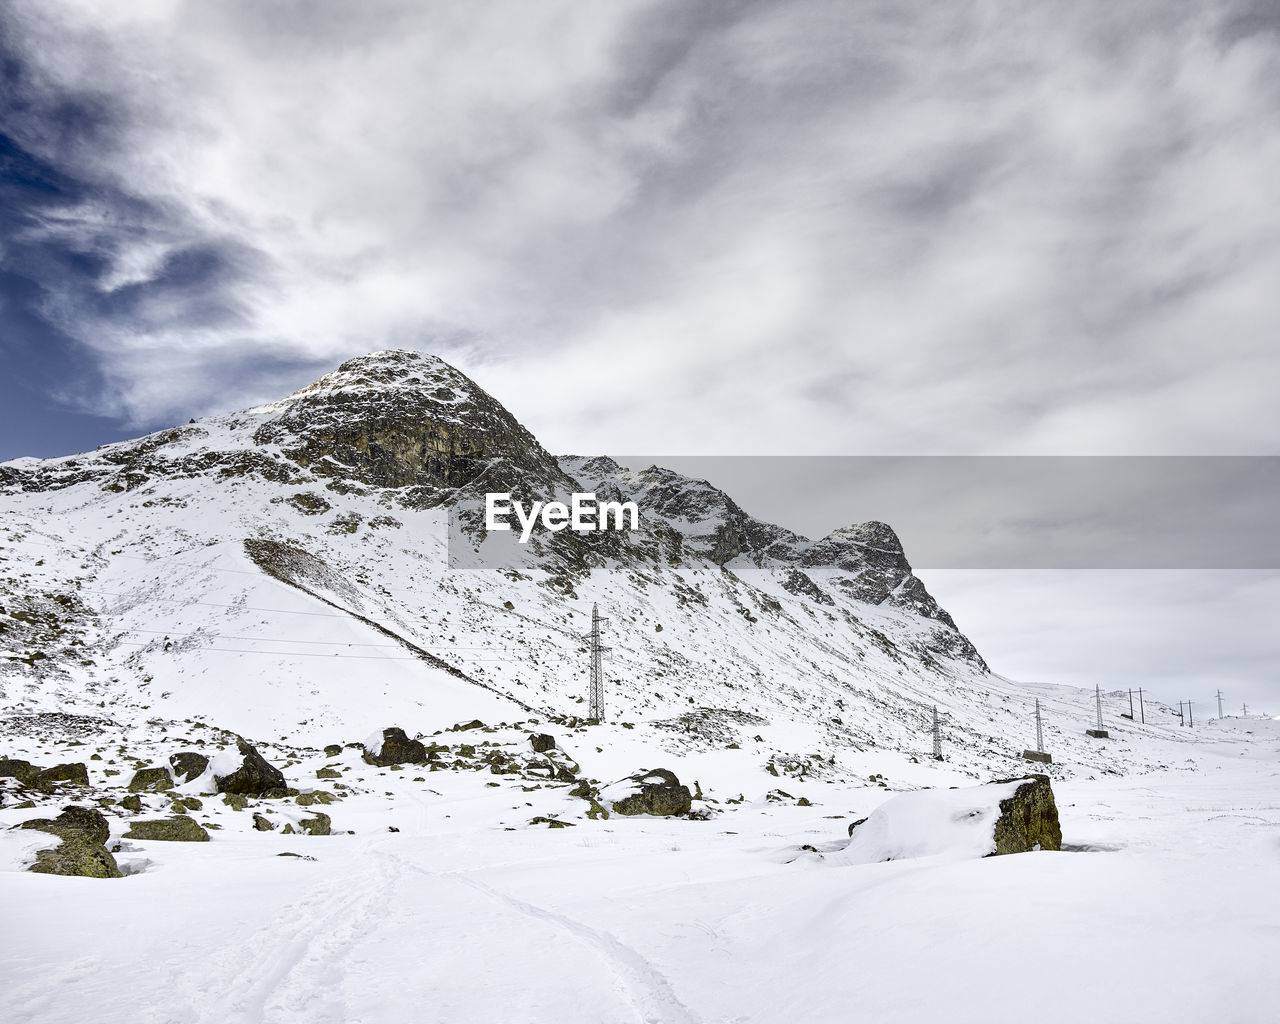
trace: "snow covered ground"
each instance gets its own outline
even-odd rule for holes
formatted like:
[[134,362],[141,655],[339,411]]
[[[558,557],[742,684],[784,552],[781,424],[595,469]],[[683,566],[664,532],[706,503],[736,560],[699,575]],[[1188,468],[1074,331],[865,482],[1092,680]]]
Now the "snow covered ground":
[[[122,1022],[647,1021],[1056,1021],[1263,1022],[1278,1019],[1274,966],[1280,959],[1280,721],[1230,720],[1200,725],[1163,755],[1178,765],[1138,775],[1086,774],[1055,781],[1066,850],[985,859],[925,858],[873,864],[837,864],[848,824],[893,795],[877,785],[813,786],[813,807],[767,799],[759,777],[714,778],[718,792],[747,789],[743,804],[720,803],[713,821],[616,817],[554,830],[526,823],[565,798],[485,774],[439,771],[422,782],[361,764],[350,749],[339,760],[350,774],[378,775],[380,790],[345,800],[340,823],[356,834],[324,837],[216,833],[210,844],[128,842],[119,860],[138,872],[118,880],[66,878],[0,870],[4,936],[0,980],[6,1022]],[[608,776],[611,755],[631,764],[628,730],[608,728],[562,737],[587,772]],[[668,761],[686,782],[711,766]],[[18,838],[7,832],[0,850],[16,868]],[[932,784],[952,785],[953,768],[937,765]],[[332,758],[292,766],[291,779]],[[24,813],[4,810],[0,822],[9,825]]]

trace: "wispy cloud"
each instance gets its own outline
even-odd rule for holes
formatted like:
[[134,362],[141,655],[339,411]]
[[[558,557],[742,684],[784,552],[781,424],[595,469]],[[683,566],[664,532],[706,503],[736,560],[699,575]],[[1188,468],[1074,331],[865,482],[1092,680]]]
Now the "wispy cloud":
[[1271,5],[1261,3],[1013,4],[678,3],[294,4],[17,0],[1,14],[8,51],[4,129],[27,160],[62,181],[61,191],[18,194],[0,260],[39,286],[38,316],[81,345],[105,384],[74,399],[141,424],[253,401],[349,353],[394,345],[436,350],[476,374],[554,449],[732,452],[1274,452],[1280,439],[1268,383],[1280,377],[1274,280],[1280,279],[1280,36]]

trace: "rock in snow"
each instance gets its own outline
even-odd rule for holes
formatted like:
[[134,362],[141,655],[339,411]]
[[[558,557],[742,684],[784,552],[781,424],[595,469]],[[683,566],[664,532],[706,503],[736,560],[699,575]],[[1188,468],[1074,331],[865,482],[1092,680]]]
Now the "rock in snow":
[[238,750],[243,759],[240,767],[230,774],[216,778],[217,791],[222,793],[261,796],[273,789],[283,789],[287,786],[283,774],[266,760],[255,748],[243,739],[238,739]]
[[396,727],[390,727],[382,730],[381,738],[374,737],[367,743],[363,758],[366,763],[377,766],[387,766],[399,764],[421,764],[427,760],[427,752],[424,744],[407,736],[403,729]]
[[601,799],[616,812],[623,815],[637,815],[644,814],[664,816],[687,814],[691,809],[692,796],[687,786],[682,785],[674,773],[664,768],[640,772],[610,785],[601,792]]
[[929,789],[900,794],[884,803],[865,820],[851,829],[851,840],[843,851],[828,858],[839,863],[866,863],[934,856],[956,857],[981,857],[1038,850],[1060,850],[1061,838],[1058,816],[1048,776],[1032,775],[1027,777],[960,789]]

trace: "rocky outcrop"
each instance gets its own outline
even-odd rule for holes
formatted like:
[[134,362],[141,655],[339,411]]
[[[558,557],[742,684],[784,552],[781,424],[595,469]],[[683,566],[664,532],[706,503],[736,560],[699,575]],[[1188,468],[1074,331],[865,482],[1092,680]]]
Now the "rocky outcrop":
[[208,757],[200,753],[189,751],[184,751],[173,754],[168,758],[173,770],[182,783],[190,782],[204,774],[208,767]]
[[427,750],[423,743],[415,739],[409,739],[403,729],[396,727],[390,727],[383,730],[381,744],[376,748],[365,749],[363,760],[369,764],[382,767],[401,764],[421,764],[427,761]]
[[209,834],[194,819],[184,815],[176,815],[166,819],[136,820],[131,822],[124,838],[148,841],[205,842],[210,840]]
[[243,759],[240,768],[225,777],[215,777],[217,791],[221,793],[237,794],[248,796],[262,796],[273,790],[286,789],[286,781],[282,773],[272,765],[250,744],[242,739],[238,739],[238,750]]
[[690,812],[692,805],[692,795],[688,787],[681,784],[673,772],[663,769],[654,769],[637,773],[605,788],[601,794],[604,801],[608,802],[616,813],[629,816],[644,814],[660,816],[684,815]]
[[[1013,794],[999,803],[1000,812],[994,831],[995,849],[991,856],[1040,850],[1061,851],[1062,837],[1057,808],[1049,777],[1043,774],[1032,774],[1024,778]],[[1008,779],[996,784],[1020,781],[1016,779]]]
[[107,850],[105,844],[109,837],[109,826],[104,816],[97,810],[73,805],[65,808],[56,819],[32,819],[21,824],[20,828],[42,831],[57,837],[61,842],[54,848],[37,851],[36,860],[27,870],[38,873],[99,878],[115,878],[123,876],[113,855]]

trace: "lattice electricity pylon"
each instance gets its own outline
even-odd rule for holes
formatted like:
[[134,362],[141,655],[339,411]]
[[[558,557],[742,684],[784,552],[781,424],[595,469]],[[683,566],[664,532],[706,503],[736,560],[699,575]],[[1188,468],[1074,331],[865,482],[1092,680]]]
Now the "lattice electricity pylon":
[[938,713],[937,707],[935,704],[932,709],[933,717],[932,727],[933,743],[933,758],[936,760],[943,760],[941,741],[941,736],[940,719]]
[[1102,709],[1100,693],[1100,685],[1095,685],[1096,711],[1096,729],[1100,731],[1103,730],[1103,726]]
[[1036,749],[1038,753],[1044,753],[1043,740],[1042,721],[1040,703],[1037,697],[1035,704],[1036,742]]
[[591,669],[589,715],[590,720],[598,724],[604,722],[604,704],[602,662],[602,653],[610,649],[600,643],[601,624],[609,620],[598,615],[598,605],[593,603],[591,631],[588,635],[590,646]]

